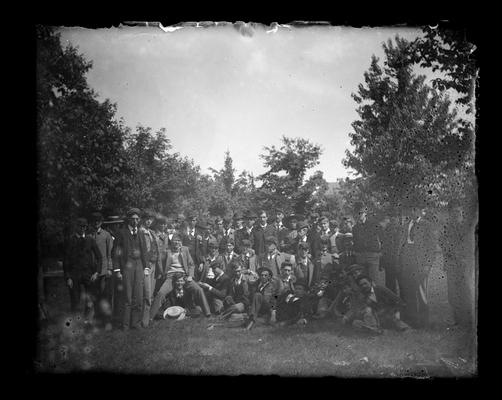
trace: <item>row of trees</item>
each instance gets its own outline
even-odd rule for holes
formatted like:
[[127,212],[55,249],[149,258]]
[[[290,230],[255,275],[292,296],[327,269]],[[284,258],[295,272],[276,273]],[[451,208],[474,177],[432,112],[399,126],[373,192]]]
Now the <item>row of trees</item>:
[[[328,211],[336,217],[350,212],[353,201],[362,200],[383,211],[395,209],[403,198],[425,196],[435,205],[440,205],[452,197],[467,196],[475,192],[473,137],[474,129],[470,121],[459,116],[455,108],[472,105],[474,69],[470,54],[472,49],[463,38],[427,28],[423,37],[411,42],[398,38],[384,45],[386,59],[382,68],[374,56],[354,98],[359,116],[350,135],[354,150],[348,151],[344,164],[358,173],[357,178],[338,181],[338,192],[328,194],[328,185],[320,170],[306,176],[318,163],[323,150],[306,139],[283,137],[281,147],[265,147],[260,157],[268,171],[256,177],[246,171],[237,174],[230,153],[225,152],[223,167],[206,174],[191,160],[173,151],[166,129],[153,132],[150,127],[138,126],[133,130],[116,118],[116,105],[107,101],[99,101],[96,93],[89,87],[85,77],[92,65],[71,46],[61,47],[59,35],[51,28],[38,26],[37,31],[37,114],[39,161],[40,236],[42,248],[50,249],[50,243],[62,243],[73,217],[98,209],[119,213],[131,205],[153,209],[167,215],[194,211],[207,215],[231,215],[237,211],[282,208],[285,212]],[[426,84],[425,77],[413,74],[415,64],[440,69],[446,78],[434,80],[432,87]],[[446,88],[456,90],[461,96],[453,104],[445,93]],[[467,114],[473,111],[467,106]]]

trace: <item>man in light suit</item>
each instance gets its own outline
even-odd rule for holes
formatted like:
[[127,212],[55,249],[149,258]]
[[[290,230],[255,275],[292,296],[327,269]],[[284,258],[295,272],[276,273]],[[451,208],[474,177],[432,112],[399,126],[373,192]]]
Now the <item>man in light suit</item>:
[[267,323],[275,323],[275,315],[276,313],[275,308],[278,295],[277,286],[272,281],[272,271],[266,267],[262,267],[258,271],[260,278],[259,284],[253,292],[251,296],[251,302],[248,314],[248,319],[245,324],[245,328],[248,330],[252,329],[256,322],[256,318],[260,315],[265,315]]
[[400,278],[399,285],[402,299],[406,304],[403,310],[402,319],[413,327],[420,328],[427,328],[429,323],[429,316],[428,295],[427,291],[428,287],[428,277],[434,261],[436,244],[434,231],[431,223],[423,218],[422,213],[422,203],[416,203],[409,206],[406,210],[409,216],[409,220],[405,225],[399,243],[398,255],[400,270]]
[[[277,246],[278,245],[277,240],[274,236],[266,237],[266,248],[267,252],[261,256],[258,257],[260,267],[268,267],[272,272],[274,279],[277,279],[281,274],[281,264],[285,261],[287,257],[283,254],[278,251]],[[288,257],[288,262],[290,259]]]
[[194,264],[187,246],[182,246],[182,238],[178,235],[173,235],[173,246],[172,250],[168,250],[165,259],[165,264],[163,268],[163,273],[165,280],[155,297],[150,312],[150,321],[155,318],[165,298],[173,289],[172,278],[174,274],[181,273],[186,277],[186,283],[184,289],[190,293],[198,304],[201,304],[205,316],[210,316],[210,310],[209,305],[205,296],[204,291],[194,280]]

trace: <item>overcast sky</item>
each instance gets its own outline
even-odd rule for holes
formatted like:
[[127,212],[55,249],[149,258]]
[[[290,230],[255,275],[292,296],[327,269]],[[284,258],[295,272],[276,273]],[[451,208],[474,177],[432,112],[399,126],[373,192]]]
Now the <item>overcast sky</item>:
[[104,101],[106,97],[117,104],[117,113],[131,129],[140,124],[157,130],[164,127],[175,151],[192,158],[206,174],[209,167],[222,168],[225,150],[229,149],[237,173],[246,170],[257,175],[265,171],[260,155],[264,146],[280,145],[281,136],[304,137],[322,146],[324,150],[318,167],[310,171],[321,170],[329,183],[349,174],[342,164],[346,149],[350,148],[351,123],[358,118],[351,95],[363,81],[363,74],[369,67],[372,53],[383,61],[382,43],[397,34],[411,40],[422,32],[417,28],[354,28],[344,27],[280,28],[274,33],[267,33],[266,28],[254,30],[252,36],[244,35],[230,25],[210,28],[184,28],[168,33],[156,28],[117,28],[93,30],[78,28],[61,28],[62,45],[72,44],[94,65],[88,74],[88,82]]

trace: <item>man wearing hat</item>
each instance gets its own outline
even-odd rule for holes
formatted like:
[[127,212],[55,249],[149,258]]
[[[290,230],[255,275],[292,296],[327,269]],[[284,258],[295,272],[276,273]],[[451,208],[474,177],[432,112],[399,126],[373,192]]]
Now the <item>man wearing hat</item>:
[[244,221],[245,225],[243,228],[235,230],[235,244],[238,252],[241,253],[243,248],[242,241],[245,240],[249,240],[253,248],[254,234],[253,236],[254,224],[256,219],[256,215],[252,211],[248,211],[244,216]]
[[308,236],[309,227],[306,221],[299,221],[296,226],[297,228],[297,233],[296,238],[292,240],[291,247],[291,253],[295,255],[295,257],[298,253],[299,249],[299,245],[300,243],[304,243],[308,245],[309,249],[311,248],[311,241],[309,237]]
[[294,269],[294,273],[297,279],[303,281],[305,285],[308,291],[312,285],[315,284],[314,277],[314,265],[310,257],[310,246],[304,242],[300,242],[298,246],[298,252]]
[[251,302],[248,314],[248,319],[245,324],[246,329],[249,330],[256,324],[256,318],[260,315],[265,315],[266,321],[268,323],[275,323],[275,313],[276,299],[278,295],[277,286],[272,281],[272,272],[269,268],[261,267],[258,272],[260,279],[256,289],[251,296]]
[[412,326],[418,328],[424,328],[428,327],[429,321],[428,288],[428,279],[431,268],[435,259],[436,241],[433,227],[430,222],[423,218],[421,203],[417,201],[405,205],[405,211],[408,216],[408,221],[405,225],[399,242],[398,251],[398,255],[400,270],[400,279],[399,284],[401,297],[406,304],[403,310],[403,320]]
[[146,246],[144,241],[144,237],[139,230],[139,224],[141,212],[136,208],[131,208],[127,213],[127,221],[126,225],[119,233],[116,239],[114,252],[120,271],[118,277],[123,279],[124,297],[123,329],[136,328],[141,326],[143,300],[144,280],[145,276],[150,275],[151,271],[148,264]]
[[195,302],[202,307],[204,315],[210,316],[210,310],[209,305],[205,296],[204,291],[194,280],[194,275],[195,271],[194,264],[189,251],[187,247],[182,245],[182,240],[180,236],[176,234],[173,237],[173,244],[172,248],[167,250],[165,258],[165,264],[163,267],[163,275],[165,278],[164,282],[155,296],[150,311],[150,321],[156,317],[161,306],[165,298],[173,289],[173,275],[181,273],[185,278],[185,283],[184,290],[188,291],[189,295],[192,296]]
[[354,213],[359,217],[352,230],[353,240],[353,250],[355,254],[356,263],[365,266],[367,275],[371,277],[373,281],[383,281],[379,275],[380,265],[379,261],[381,254],[382,233],[381,228],[377,221],[373,218],[368,218],[368,209],[362,203],[358,202],[354,208]]
[[248,310],[250,302],[249,295],[250,297],[250,290],[247,279],[245,277],[242,273],[243,269],[242,261],[240,259],[236,259],[231,265],[232,273],[232,278],[228,288],[228,294],[224,301],[225,310],[222,314],[222,318],[225,319],[229,318],[234,313],[243,313]]
[[94,315],[94,300],[97,292],[96,283],[102,267],[102,255],[94,239],[85,233],[89,224],[85,218],[77,218],[75,233],[69,238],[65,253],[63,264],[64,275],[70,294],[71,310],[77,312],[81,298],[85,299],[84,317],[87,323],[92,323]]
[[96,242],[102,257],[102,263],[97,282],[97,287],[98,291],[97,296],[97,315],[102,321],[106,329],[111,329],[112,307],[113,298],[112,289],[113,291],[112,285],[113,267],[112,256],[113,240],[112,236],[109,232],[102,228],[103,218],[102,214],[100,212],[96,212],[91,215],[93,227],[93,231],[90,235]]
[[145,244],[146,256],[148,267],[145,271],[144,284],[143,307],[143,314],[142,321],[143,327],[148,327],[150,319],[150,309],[153,301],[153,297],[155,286],[155,278],[158,273],[157,269],[157,265],[161,257],[156,235],[152,228],[153,223],[157,215],[152,210],[146,210],[143,215],[143,221],[140,227],[140,232],[143,238]]

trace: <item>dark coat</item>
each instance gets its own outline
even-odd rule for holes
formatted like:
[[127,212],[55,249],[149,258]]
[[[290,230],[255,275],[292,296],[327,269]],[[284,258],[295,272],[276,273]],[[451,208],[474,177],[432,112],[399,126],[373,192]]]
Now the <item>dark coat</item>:
[[214,279],[208,282],[213,288],[207,293],[219,299],[224,300],[227,296],[229,292],[229,288],[231,283],[229,276],[224,273],[218,279]]
[[75,279],[88,279],[96,272],[101,272],[102,260],[102,256],[94,239],[89,236],[85,236],[85,238],[78,238],[76,235],[72,235],[67,245],[63,265],[64,275],[66,279],[70,278]]
[[274,225],[267,225],[264,229],[258,224],[254,226],[252,231],[253,241],[252,239],[253,248],[259,257],[267,252],[266,245],[266,238],[270,236],[274,236]]
[[[132,243],[133,237],[128,227],[126,226],[119,231],[114,244],[114,255],[116,259],[116,264],[120,269],[123,273],[128,260],[129,250]],[[143,235],[138,231],[140,255],[141,263],[144,269],[148,267],[147,258],[147,253]]]
[[436,244],[435,234],[433,228],[432,223],[422,218],[419,222],[414,224],[411,230],[413,244],[408,244],[408,231],[409,223],[404,225],[400,235],[398,255],[400,261],[401,267],[417,272],[419,274],[427,274],[429,273],[435,258]]
[[195,279],[196,281],[209,283],[209,280],[207,279],[207,275],[209,271],[209,267],[213,269],[217,267],[225,271],[224,263],[223,259],[221,255],[219,255],[214,259],[216,260],[211,261],[209,257],[205,257],[204,264],[201,271],[199,271],[198,267],[196,270]]
[[234,251],[235,251],[240,254],[242,253],[243,249],[242,241],[247,239],[251,242],[251,246],[253,249],[254,234],[253,236],[254,226],[250,233],[248,233],[247,229],[248,228],[244,227],[243,228],[236,230],[234,234],[235,242],[235,247]]
[[246,308],[250,305],[250,289],[247,281],[243,278],[238,284],[235,279],[230,281],[228,295],[231,299],[231,301],[226,301],[230,303],[233,302],[234,304],[239,303],[243,303]]

